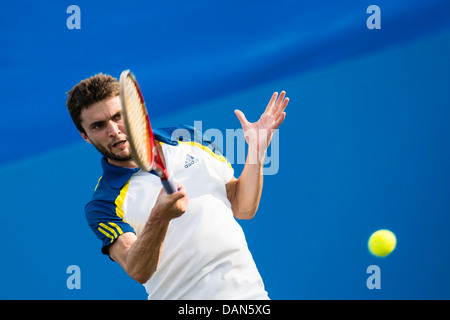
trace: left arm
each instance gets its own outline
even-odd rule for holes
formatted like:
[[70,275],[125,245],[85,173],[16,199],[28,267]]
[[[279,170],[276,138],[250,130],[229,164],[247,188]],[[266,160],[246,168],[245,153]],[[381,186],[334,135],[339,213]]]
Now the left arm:
[[226,184],[227,196],[231,204],[234,216],[239,219],[250,219],[254,217],[258,208],[261,196],[263,184],[263,166],[265,154],[275,130],[279,127],[285,118],[286,114],[284,111],[290,99],[285,97],[285,92],[283,91],[278,98],[278,92],[274,93],[265,111],[257,122],[253,123],[249,123],[243,113],[238,110],[234,110],[242,126],[248,146],[248,153],[245,165],[239,179],[233,177],[231,181]]

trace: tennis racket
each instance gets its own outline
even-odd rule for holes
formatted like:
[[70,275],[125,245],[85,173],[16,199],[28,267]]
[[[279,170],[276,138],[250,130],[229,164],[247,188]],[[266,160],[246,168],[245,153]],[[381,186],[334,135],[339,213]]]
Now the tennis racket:
[[121,73],[119,82],[120,84],[120,90],[119,94],[121,99],[122,111],[127,132],[127,136],[134,159],[141,169],[149,172],[154,170],[161,180],[163,186],[167,194],[171,194],[177,191],[178,189],[174,181],[170,178],[164,163],[158,150],[155,145],[156,144],[150,122],[147,110],[142,93],[135,77],[130,70],[126,70]]

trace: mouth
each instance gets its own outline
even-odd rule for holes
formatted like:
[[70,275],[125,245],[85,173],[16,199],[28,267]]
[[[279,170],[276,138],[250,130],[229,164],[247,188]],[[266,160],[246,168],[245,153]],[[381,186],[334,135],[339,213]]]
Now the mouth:
[[113,148],[118,147],[119,147],[123,146],[126,142],[126,140],[121,140],[117,142],[112,145]]

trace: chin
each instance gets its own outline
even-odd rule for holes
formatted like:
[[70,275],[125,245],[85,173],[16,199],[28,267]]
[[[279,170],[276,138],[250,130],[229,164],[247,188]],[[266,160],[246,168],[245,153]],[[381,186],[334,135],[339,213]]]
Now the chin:
[[131,157],[131,153],[129,149],[128,148],[126,149],[114,152],[113,153],[111,149],[110,153],[115,157],[119,159],[123,159],[123,161],[125,161],[129,158]]
[[127,161],[131,159],[131,152],[127,151],[128,152],[121,152],[117,154],[117,158],[118,157],[122,159],[124,159],[124,161]]

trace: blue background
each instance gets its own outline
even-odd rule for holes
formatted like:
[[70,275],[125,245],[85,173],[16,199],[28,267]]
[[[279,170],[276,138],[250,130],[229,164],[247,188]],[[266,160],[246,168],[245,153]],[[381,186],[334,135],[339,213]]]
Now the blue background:
[[[101,172],[99,153],[80,138],[65,107],[66,93],[79,81],[101,71],[118,77],[123,69],[134,70],[149,104],[154,127],[203,121],[203,128],[237,129],[240,125],[232,110],[242,109],[250,121],[256,121],[274,91],[286,90],[291,100],[280,133],[280,167],[277,175],[265,176],[263,196],[257,216],[251,221],[241,221],[251,251],[272,299],[450,299],[450,237],[450,98],[450,25],[448,1],[359,1],[294,1],[146,1],[9,1],[2,1],[0,12],[0,83],[2,127],[2,146],[0,154],[1,230],[0,299],[146,299],[145,289],[126,275],[119,265],[100,254],[100,243],[87,225],[84,216],[84,205],[90,198]],[[398,246],[387,258],[376,258],[367,251],[369,234],[381,228],[391,229],[397,235]],[[68,30],[66,8],[73,3],[81,8],[81,30]],[[381,30],[368,30],[366,8],[372,4],[381,7]],[[374,264],[381,268],[381,290],[368,290],[366,268]],[[69,265],[78,265],[81,270],[81,290],[69,290],[66,285]],[[243,166],[234,165],[237,177]]]

